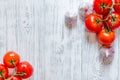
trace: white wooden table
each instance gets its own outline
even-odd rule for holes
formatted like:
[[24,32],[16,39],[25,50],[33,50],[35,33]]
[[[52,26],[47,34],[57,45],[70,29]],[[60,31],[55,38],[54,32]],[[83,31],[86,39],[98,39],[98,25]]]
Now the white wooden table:
[[[119,55],[120,49],[120,35],[117,35],[114,46],[115,48],[115,56],[112,64],[108,66],[106,66],[102,65],[99,61],[99,54],[98,50],[97,43],[93,44],[88,43],[85,36],[85,30],[84,24],[80,21],[78,21],[78,25],[74,29],[70,30],[65,27],[64,21],[64,17],[65,13],[69,10],[77,11],[79,5],[83,6],[86,2],[88,2],[92,3],[93,0],[0,0],[0,60],[2,63],[2,58],[5,53],[10,50],[16,51],[17,52],[21,55],[21,59],[29,61],[34,67],[34,75],[28,80],[120,80],[120,65]],[[118,30],[116,34],[120,34],[120,30]]]

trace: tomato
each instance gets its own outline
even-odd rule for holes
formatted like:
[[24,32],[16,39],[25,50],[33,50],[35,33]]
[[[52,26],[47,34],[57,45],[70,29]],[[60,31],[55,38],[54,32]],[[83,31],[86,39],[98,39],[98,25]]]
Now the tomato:
[[19,76],[10,76],[5,80],[21,80],[23,79]]
[[113,13],[109,16],[108,21],[108,26],[112,28],[113,29],[115,29],[119,27],[120,25],[120,14],[119,14],[115,12],[111,12]]
[[110,8],[107,8],[112,6],[112,0],[94,0],[93,9],[94,9],[96,13],[104,15],[108,15],[108,14],[110,10]]
[[22,78],[17,76],[15,76],[10,80],[22,80]]
[[29,77],[33,74],[33,68],[31,64],[26,61],[22,61],[24,62],[20,62],[17,66],[17,73],[20,74],[23,79],[25,79]]
[[5,80],[3,79],[8,77],[8,69],[4,64],[0,64],[0,80]]
[[8,52],[4,55],[3,60],[4,64],[9,68],[14,68],[20,61],[20,56],[15,52],[12,51]]
[[91,14],[89,15],[88,15],[85,21],[86,28],[90,31],[94,32],[98,32],[101,31],[102,27],[103,24],[102,19],[99,15],[95,14]]
[[115,5],[114,8],[115,12],[116,12],[120,13],[120,0],[114,0]]
[[115,39],[115,33],[113,31],[109,31],[105,29],[101,30],[98,34],[98,39],[100,43],[107,45],[112,43]]

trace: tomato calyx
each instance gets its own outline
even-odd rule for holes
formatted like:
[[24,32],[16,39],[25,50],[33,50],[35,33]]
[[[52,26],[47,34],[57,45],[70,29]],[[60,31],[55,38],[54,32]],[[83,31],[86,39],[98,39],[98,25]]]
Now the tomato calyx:
[[100,22],[103,22],[97,18],[96,21],[97,24],[100,24]]
[[104,3],[103,3],[99,6],[103,9],[107,8],[107,5]]
[[116,21],[116,17],[112,16],[112,22],[115,22]]
[[16,64],[15,66],[15,60],[11,59],[13,60],[10,60],[11,66],[12,64],[15,68]]
[[3,71],[0,71],[0,75],[3,79],[4,78],[4,74]]

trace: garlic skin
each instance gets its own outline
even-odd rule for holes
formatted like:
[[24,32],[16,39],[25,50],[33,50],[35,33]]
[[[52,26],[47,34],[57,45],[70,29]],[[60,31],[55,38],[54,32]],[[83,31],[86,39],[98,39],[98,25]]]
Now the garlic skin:
[[65,26],[69,28],[69,29],[73,28],[77,26],[77,14],[76,13],[68,12],[65,14]]
[[87,4],[83,7],[80,6],[79,9],[79,16],[80,20],[82,20],[84,22],[86,18],[89,14],[94,13],[94,11],[92,5],[88,3],[85,3]]
[[100,48],[100,57],[99,55],[100,60],[103,64],[107,65],[111,63],[112,63],[114,56],[114,52],[115,54],[113,47],[107,48],[104,47]]

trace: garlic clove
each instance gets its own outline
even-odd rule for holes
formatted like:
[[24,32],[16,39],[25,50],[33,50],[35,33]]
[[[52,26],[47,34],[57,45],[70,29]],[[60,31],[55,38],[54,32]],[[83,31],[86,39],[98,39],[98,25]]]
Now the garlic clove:
[[81,19],[84,23],[86,17],[90,14],[93,13],[94,13],[94,11],[92,7],[93,6],[86,3],[87,4],[83,7],[80,6],[79,9],[78,13],[79,11],[79,15],[80,21]]
[[103,64],[108,65],[108,64],[112,63],[114,56],[114,52],[115,54],[113,47],[107,48],[102,47],[100,50],[100,57],[99,55],[100,60]]
[[68,12],[65,14],[65,23],[66,27],[68,27],[70,29],[75,27],[76,25],[77,27],[77,14],[76,13]]

